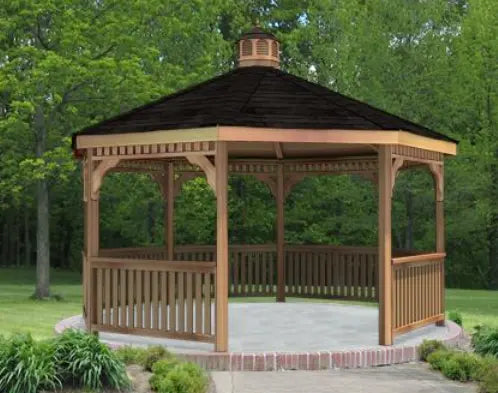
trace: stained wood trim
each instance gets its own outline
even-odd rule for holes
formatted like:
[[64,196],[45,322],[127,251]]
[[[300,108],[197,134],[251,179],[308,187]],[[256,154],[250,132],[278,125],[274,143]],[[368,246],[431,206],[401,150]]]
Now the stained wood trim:
[[336,129],[321,130],[311,129],[287,129],[267,128],[220,126],[218,130],[218,140],[246,142],[253,141],[274,142],[315,143],[323,143],[385,145],[389,145],[396,144],[425,149],[451,155],[456,155],[456,143],[452,142],[429,138],[401,130],[394,131],[376,130],[358,130]]
[[423,320],[422,320],[406,325],[393,329],[393,333],[397,335],[409,332],[423,326],[430,324],[435,323],[439,321],[444,321],[446,315],[442,314],[437,314],[439,315],[432,316]]
[[98,257],[90,257],[91,268],[101,268],[124,269],[135,269],[155,271],[169,271],[188,272],[211,273],[215,273],[216,264],[215,262],[195,261],[167,261],[142,259],[122,258]]
[[214,337],[210,335],[195,333],[186,333],[160,330],[143,328],[115,327],[105,325],[93,324],[91,328],[95,331],[140,335],[167,338],[183,340],[196,341],[207,342],[211,343],[214,342]]
[[379,345],[392,345],[392,278],[391,255],[391,215],[392,203],[391,199],[392,187],[392,150],[391,146],[381,146],[379,150],[379,183],[378,188],[379,192],[378,227],[378,239],[379,295]]
[[191,164],[196,165],[201,168],[206,175],[206,178],[208,183],[216,194],[216,172],[215,167],[211,161],[207,157],[203,155],[190,155],[188,154],[184,156]]
[[203,127],[201,128],[196,128],[177,130],[159,130],[155,131],[99,135],[80,135],[76,136],[76,148],[80,149],[98,147],[115,146],[118,144],[121,146],[150,144],[157,143],[195,142],[206,141],[213,141],[217,140],[217,127]]
[[100,162],[100,163],[97,167],[93,169],[91,176],[92,176],[91,189],[91,199],[97,199],[100,188],[104,177],[107,172],[111,169],[117,166],[120,160],[117,158],[113,158],[108,160]]
[[216,188],[217,224],[216,247],[216,255],[215,302],[215,317],[216,321],[215,326],[215,350],[218,352],[226,352],[228,349],[229,324],[228,323],[228,275],[229,271],[228,238],[228,150],[226,142],[218,142],[216,152]]
[[433,253],[416,255],[393,258],[392,259],[392,265],[398,265],[406,263],[421,262],[432,262],[442,260],[446,257],[446,253],[441,253],[437,252],[439,253]]

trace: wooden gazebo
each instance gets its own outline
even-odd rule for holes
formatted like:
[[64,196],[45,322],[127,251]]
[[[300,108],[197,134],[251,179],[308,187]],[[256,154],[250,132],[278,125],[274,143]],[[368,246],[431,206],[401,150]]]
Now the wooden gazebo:
[[[443,188],[444,156],[456,154],[456,142],[441,134],[279,70],[279,43],[274,36],[255,28],[239,40],[239,67],[223,75],[82,130],[73,136],[73,149],[83,160],[85,220],[84,276],[84,318],[89,331],[105,331],[214,342],[216,351],[228,351],[228,296],[276,296],[277,301],[284,301],[286,296],[379,300],[379,344],[392,345],[394,335],[431,323],[444,324],[444,193]],[[284,243],[284,201],[291,188],[307,175],[354,174],[364,176],[377,184],[379,197],[378,248],[305,245],[289,245]],[[160,185],[165,201],[165,248],[100,249],[99,244],[99,192],[104,176],[111,171],[147,172]],[[436,249],[428,253],[393,252],[391,241],[391,201],[393,188],[398,170],[425,165],[433,176],[435,187]],[[253,175],[268,185],[277,202],[276,243],[267,245],[228,245],[227,184],[229,174]],[[205,176],[216,196],[217,228],[215,246],[174,246],[174,198],[182,183],[196,176]]]

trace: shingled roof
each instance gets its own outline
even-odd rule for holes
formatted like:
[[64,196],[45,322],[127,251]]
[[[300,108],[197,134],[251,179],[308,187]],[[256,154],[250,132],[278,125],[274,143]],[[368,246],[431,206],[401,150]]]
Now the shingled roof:
[[455,140],[422,126],[375,108],[369,105],[275,68],[255,66],[235,69],[225,74],[171,95],[163,97],[153,102],[86,128],[73,135],[73,147],[76,135],[99,135],[219,126],[236,126],[292,129],[388,130],[403,130],[419,135],[445,141],[456,142]]

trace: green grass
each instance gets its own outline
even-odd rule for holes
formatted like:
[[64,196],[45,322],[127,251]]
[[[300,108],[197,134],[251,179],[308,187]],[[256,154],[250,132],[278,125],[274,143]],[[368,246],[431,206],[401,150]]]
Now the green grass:
[[[82,298],[81,279],[79,273],[63,271],[51,271],[52,293],[62,296],[63,300],[59,301],[52,300],[44,301],[38,301],[29,299],[34,290],[35,276],[35,269],[0,268],[0,335],[7,335],[13,332],[29,332],[36,338],[45,338],[53,335],[54,325],[60,320],[73,315],[81,314],[82,304]],[[470,330],[477,324],[481,323],[491,326],[498,327],[498,291],[448,289],[446,292],[447,310],[458,310],[462,315],[465,329]],[[245,297],[243,298],[231,298],[230,302],[275,302],[274,298]],[[288,302],[330,302],[330,300],[293,298],[287,298]],[[375,303],[334,300],[335,303],[348,304],[361,304],[376,307]]]
[[463,325],[465,330],[471,331],[473,327],[480,323],[498,328],[498,291],[482,290],[450,289],[446,289],[446,307],[447,311],[459,311],[463,318]]
[[64,297],[61,301],[52,300],[40,301],[29,299],[34,292],[35,274],[35,269],[0,268],[0,335],[7,335],[14,332],[29,332],[36,338],[45,338],[53,335],[54,325],[60,320],[73,315],[81,314],[82,308],[82,300],[81,279],[79,273],[62,271],[51,271],[52,293]]

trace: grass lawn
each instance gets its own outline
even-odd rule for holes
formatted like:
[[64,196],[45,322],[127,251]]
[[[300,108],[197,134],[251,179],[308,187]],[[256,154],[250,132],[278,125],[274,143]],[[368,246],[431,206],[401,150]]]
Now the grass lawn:
[[[63,271],[51,271],[52,293],[62,296],[63,300],[37,301],[29,298],[34,289],[35,275],[35,269],[0,268],[0,335],[5,335],[14,332],[30,332],[36,338],[44,338],[53,335],[53,329],[56,322],[67,317],[81,313],[82,305],[81,279],[79,273]],[[498,291],[447,289],[446,293],[447,311],[457,310],[462,314],[465,329],[469,330],[478,323],[498,327]],[[273,302],[275,298],[231,298],[232,302]],[[330,300],[287,298],[292,302],[329,302]],[[375,307],[376,303],[350,302],[346,301],[333,301],[348,304],[363,304]]]

